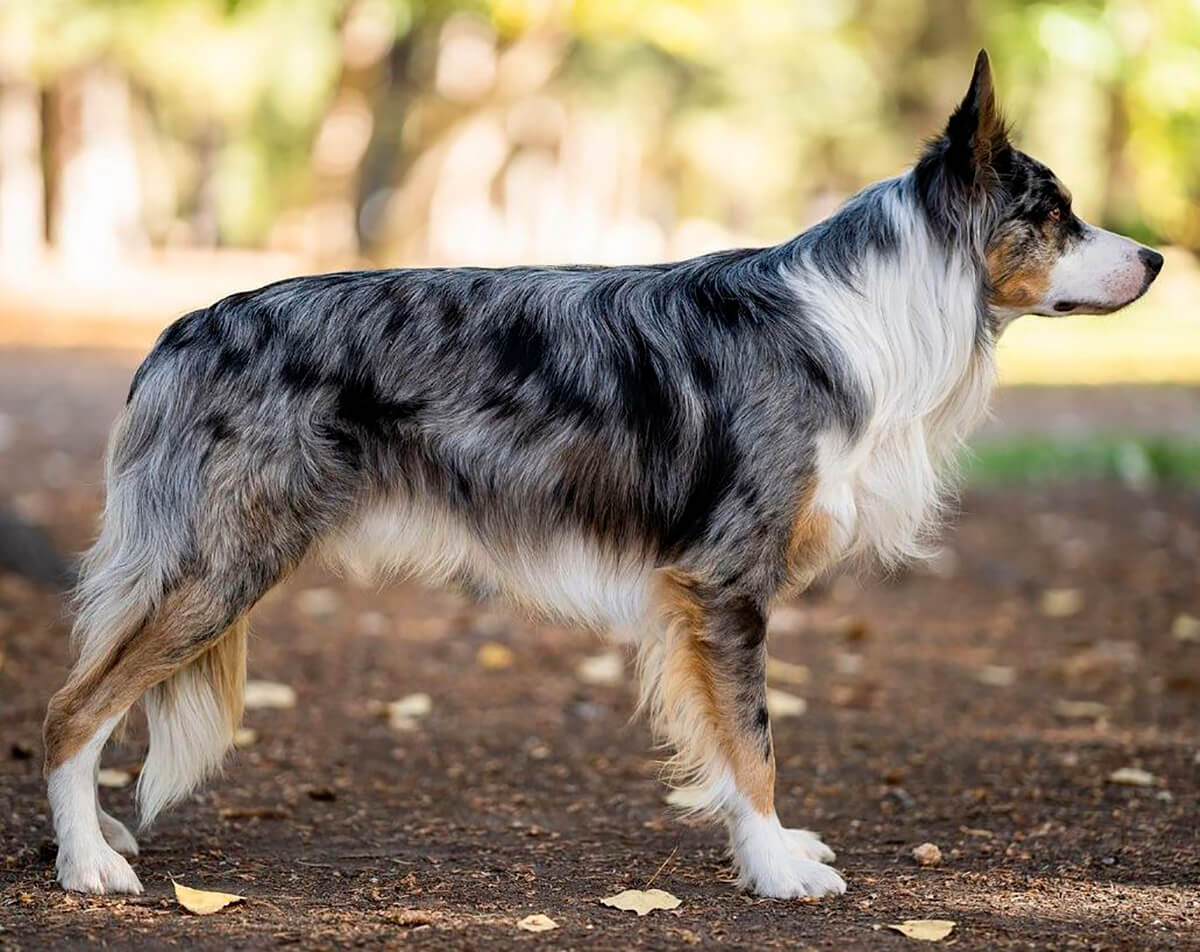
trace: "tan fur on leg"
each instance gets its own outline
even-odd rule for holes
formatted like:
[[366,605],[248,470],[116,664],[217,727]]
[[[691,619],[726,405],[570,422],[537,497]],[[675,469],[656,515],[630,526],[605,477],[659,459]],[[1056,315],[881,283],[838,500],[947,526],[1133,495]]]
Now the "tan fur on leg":
[[[763,813],[772,812],[775,765],[769,730],[763,737],[746,728],[747,714],[739,697],[740,685],[715,663],[713,655],[717,648],[708,611],[696,591],[698,582],[675,570],[661,570],[656,577],[653,598],[662,633],[661,639],[646,639],[639,660],[643,705],[649,708],[657,732],[677,751],[667,766],[672,778],[716,791],[728,788],[728,781]],[[722,805],[719,800],[703,807],[714,810]]]

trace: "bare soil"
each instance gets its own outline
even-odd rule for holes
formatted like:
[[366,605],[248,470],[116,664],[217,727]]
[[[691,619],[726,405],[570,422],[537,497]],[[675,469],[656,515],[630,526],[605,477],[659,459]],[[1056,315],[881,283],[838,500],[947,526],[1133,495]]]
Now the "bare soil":
[[[754,899],[729,885],[720,830],[671,816],[645,724],[632,722],[632,681],[596,686],[577,675],[579,661],[605,650],[597,638],[410,585],[364,590],[308,567],[256,610],[250,676],[288,683],[299,694],[296,708],[247,712],[259,739],[233,756],[228,770],[146,833],[135,867],[148,891],[139,899],[71,896],[54,886],[54,849],[40,773],[40,722],[46,700],[63,679],[67,657],[63,599],[12,575],[0,576],[0,949],[153,948],[673,949],[688,948],[898,950],[914,943],[877,926],[912,918],[952,918],[958,926],[942,946],[975,950],[1200,950],[1200,725],[1200,648],[1178,616],[1200,616],[1200,491],[1177,489],[1139,493],[1099,484],[969,493],[947,534],[948,554],[928,569],[862,583],[838,577],[778,613],[769,641],[772,656],[810,668],[808,683],[775,685],[808,701],[805,715],[775,720],[781,817],[825,834],[850,885],[844,898],[812,904]],[[0,351],[0,500],[41,525],[69,552],[87,543],[100,503],[100,453],[135,360],[122,355]],[[640,918],[599,905],[598,898],[652,882],[682,899],[680,908]],[[245,895],[246,901],[204,919],[183,912],[172,899],[171,880]],[[409,732],[390,728],[377,705],[415,692],[429,693],[433,709]],[[1087,414],[1085,397],[1040,393],[1028,416]],[[109,751],[105,765],[136,769],[144,749],[137,728],[126,745]],[[535,936],[515,928],[531,912],[550,915],[561,928]],[[926,840],[941,846],[943,865],[920,868],[910,852]],[[1150,786],[1121,786],[1108,778],[1122,766],[1152,773]],[[110,810],[129,820],[132,787],[102,793]],[[488,668],[478,653],[489,642],[508,647],[510,663]],[[1195,392],[1175,390],[1162,407],[1196,406]],[[1081,718],[1076,700],[1102,705]]]

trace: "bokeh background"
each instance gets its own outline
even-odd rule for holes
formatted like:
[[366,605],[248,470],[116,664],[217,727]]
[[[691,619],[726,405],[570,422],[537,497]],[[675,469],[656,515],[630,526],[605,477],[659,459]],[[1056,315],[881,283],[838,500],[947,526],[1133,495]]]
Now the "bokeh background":
[[[1200,245],[1200,4],[1195,0],[744,0],[5,0],[0,18],[0,307],[20,314],[105,318],[110,333],[136,320],[156,325],[225,291],[297,272],[354,266],[649,261],[682,257],[724,246],[779,241],[818,219],[863,185],[903,169],[961,96],[978,46],[992,52],[1002,100],[1024,146],[1060,172],[1087,218],[1167,249],[1170,263],[1153,299],[1129,316],[1086,323],[1024,322],[1005,344],[1008,381],[1191,379],[1200,373],[1200,335],[1190,305],[1200,291],[1194,256]],[[69,342],[103,333],[57,323],[37,333]]]

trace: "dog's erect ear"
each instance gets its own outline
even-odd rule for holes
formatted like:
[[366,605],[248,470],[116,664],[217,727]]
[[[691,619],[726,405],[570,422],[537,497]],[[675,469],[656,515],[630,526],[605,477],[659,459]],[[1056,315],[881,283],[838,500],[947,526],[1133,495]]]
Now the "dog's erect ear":
[[986,50],[981,50],[977,58],[970,86],[962,102],[950,118],[945,131],[946,160],[955,176],[965,183],[972,186],[989,181],[998,161],[1009,148],[1007,130],[997,108],[991,68]]

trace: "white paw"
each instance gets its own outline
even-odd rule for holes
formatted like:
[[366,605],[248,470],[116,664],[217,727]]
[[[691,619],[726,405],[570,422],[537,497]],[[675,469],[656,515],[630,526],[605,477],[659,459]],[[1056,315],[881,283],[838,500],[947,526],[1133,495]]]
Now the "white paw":
[[127,827],[118,820],[104,812],[99,812],[99,819],[100,828],[104,838],[110,847],[120,854],[127,857],[133,857],[139,855],[139,847],[137,841]]
[[827,863],[834,861],[836,857],[836,853],[822,841],[819,835],[810,831],[801,829],[784,829],[784,834],[793,855],[806,859]]
[[57,861],[57,881],[67,890],[96,894],[142,894],[143,887],[127,861],[105,843],[101,842],[89,847],[68,852],[60,848]]
[[780,899],[834,896],[843,894],[847,886],[838,872],[831,867],[812,860],[792,856],[789,862],[778,862],[752,870],[743,868],[738,880],[742,887],[761,896]]

